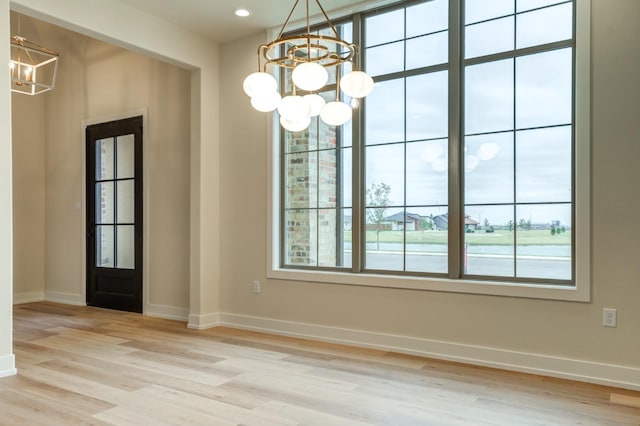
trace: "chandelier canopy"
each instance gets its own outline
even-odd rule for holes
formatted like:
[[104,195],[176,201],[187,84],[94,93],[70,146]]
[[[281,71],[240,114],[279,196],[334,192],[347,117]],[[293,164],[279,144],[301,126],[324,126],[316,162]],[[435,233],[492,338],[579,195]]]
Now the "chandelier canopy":
[[[251,74],[244,80],[243,89],[251,99],[251,104],[257,111],[268,112],[278,109],[281,125],[287,130],[296,132],[304,130],[309,126],[312,117],[320,116],[321,120],[330,126],[340,126],[349,121],[352,115],[352,107],[340,99],[340,92],[356,100],[366,96],[373,90],[374,80],[364,72],[357,69],[358,46],[341,38],[319,1],[315,0],[332,34],[311,33],[310,25],[309,0],[305,0],[306,4],[306,33],[288,36],[283,35],[288,24],[300,0],[296,0],[277,38],[258,47],[258,71]],[[291,69],[292,94],[282,97],[278,90],[278,83],[272,74],[278,69]],[[329,81],[329,69],[335,68],[336,97],[334,101],[328,102],[318,94]],[[342,76],[343,66],[351,64],[351,71]],[[297,94],[298,90],[305,92],[302,96]]]

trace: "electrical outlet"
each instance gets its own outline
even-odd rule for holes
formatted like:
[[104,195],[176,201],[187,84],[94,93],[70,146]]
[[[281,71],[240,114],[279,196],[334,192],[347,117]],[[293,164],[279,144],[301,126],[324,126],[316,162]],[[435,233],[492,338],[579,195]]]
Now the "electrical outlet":
[[617,325],[617,310],[614,308],[604,308],[603,311],[603,326],[610,327],[616,327]]
[[256,280],[254,281],[253,282],[253,293],[259,294],[261,291],[261,285],[260,281]]

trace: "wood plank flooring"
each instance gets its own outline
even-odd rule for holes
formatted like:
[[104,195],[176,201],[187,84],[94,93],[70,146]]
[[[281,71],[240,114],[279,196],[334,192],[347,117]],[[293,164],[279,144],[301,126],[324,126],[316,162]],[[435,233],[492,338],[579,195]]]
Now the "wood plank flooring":
[[220,327],[204,331],[188,330],[183,323],[94,308],[69,306],[43,302],[15,306],[14,345],[19,375],[0,380],[0,425],[377,425],[640,425],[640,393],[620,389],[446,362],[386,352],[250,332]]

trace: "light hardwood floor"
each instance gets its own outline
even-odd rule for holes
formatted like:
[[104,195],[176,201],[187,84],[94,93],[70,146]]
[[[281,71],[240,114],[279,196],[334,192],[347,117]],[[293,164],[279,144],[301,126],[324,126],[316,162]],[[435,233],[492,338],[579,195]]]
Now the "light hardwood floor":
[[0,425],[13,425],[320,425],[640,425],[640,393],[613,388],[471,366],[391,353],[237,330],[222,327],[203,331],[187,330],[184,323],[94,308],[66,306],[43,302],[16,306],[14,345],[19,375],[0,380]]

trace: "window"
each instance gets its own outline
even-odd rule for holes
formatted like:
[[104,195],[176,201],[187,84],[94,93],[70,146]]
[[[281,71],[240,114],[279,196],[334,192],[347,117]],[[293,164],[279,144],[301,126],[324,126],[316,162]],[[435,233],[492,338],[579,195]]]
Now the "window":
[[573,200],[572,166],[573,139],[573,1],[543,1],[491,2],[491,8],[484,2],[467,0],[465,13],[464,90],[464,191],[463,195],[465,224],[464,245],[466,253],[465,274],[573,284],[572,266]]
[[[274,230],[280,230],[275,239],[271,276],[282,278],[501,294],[507,286],[517,295],[585,300],[588,296],[588,144],[588,17],[589,1],[527,0],[480,1],[435,0],[405,3],[350,18],[337,26],[344,39],[359,39],[365,70],[375,78],[375,89],[354,112],[354,120],[343,127],[329,127],[317,119],[307,131],[296,133],[280,130],[276,156]],[[326,98],[336,97],[335,86],[327,86]],[[562,296],[569,290],[579,290],[580,296]],[[287,86],[288,75],[281,75],[281,81]]]
[[376,89],[367,97],[364,110],[364,138],[363,142],[366,196],[365,201],[365,224],[364,269],[381,272],[394,271],[402,273],[448,275],[450,249],[455,249],[449,243],[446,223],[449,200],[448,180],[449,158],[449,25],[447,0],[437,0],[382,12],[364,18],[366,70],[376,79]]

